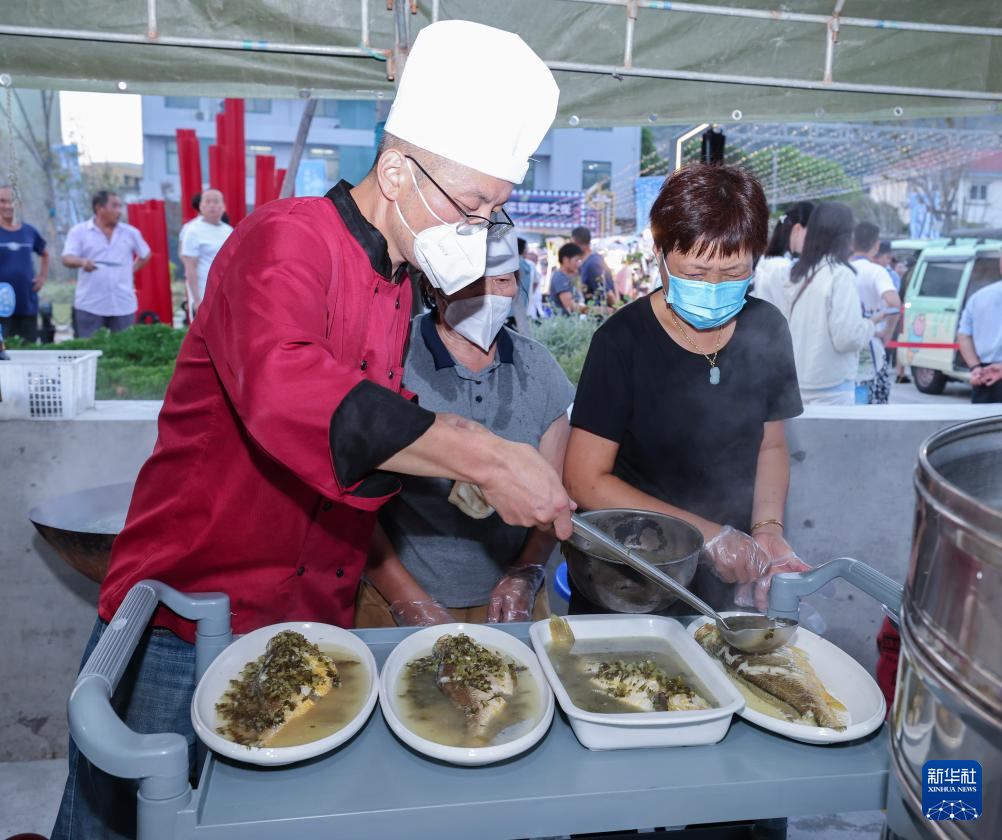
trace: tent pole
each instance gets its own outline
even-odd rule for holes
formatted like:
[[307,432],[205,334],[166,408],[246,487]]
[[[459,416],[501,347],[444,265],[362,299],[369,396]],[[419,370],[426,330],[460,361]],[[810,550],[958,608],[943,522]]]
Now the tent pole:
[[150,41],[147,36],[124,33],[64,29],[41,27],[29,27],[0,24],[0,35],[23,37],[54,38],[58,39],[190,48],[214,49],[299,55],[314,55],[338,57],[354,57],[384,60],[388,51],[357,47],[342,47],[313,44],[293,44],[260,40],[231,40],[167,36],[158,36],[157,41]]
[[[643,9],[748,18],[771,21],[786,21],[826,25],[831,17],[823,15],[779,10],[757,9],[678,2],[671,0],[636,0],[638,6]],[[850,17],[841,17],[841,25],[862,28],[918,31],[939,34],[956,34],[995,37],[1002,37],[1002,27],[983,27]],[[565,0],[565,2],[577,2],[599,5],[624,6],[631,0]]]
[[279,198],[286,198],[292,196],[299,165],[316,108],[318,100],[311,96],[306,102],[291,152],[289,162],[285,173]]
[[635,27],[637,16],[637,7],[636,0],[628,0],[626,8],[626,30],[624,56],[623,66],[627,68],[632,67],[633,59],[633,47],[634,43]]
[[432,7],[432,23],[437,22],[439,18],[440,6],[440,0],[433,0]]
[[157,0],[147,0],[148,25],[147,26],[147,38],[151,40],[155,40],[159,37],[157,15]]
[[757,86],[809,90],[823,90],[856,93],[865,93],[983,101],[1002,101],[1002,92],[900,86],[838,82],[826,83],[822,81],[768,77],[635,67],[627,68],[605,65],[557,61],[546,61],[547,66],[552,70],[566,72],[578,72],[598,75],[619,76]]
[[831,18],[827,23],[826,44],[825,63],[823,79],[827,84],[833,81],[833,66],[835,45],[837,44],[840,25],[839,17],[845,4],[846,0],[838,0]]
[[361,32],[362,46],[367,48],[370,47],[369,14],[368,16],[368,0],[360,0],[361,22]]

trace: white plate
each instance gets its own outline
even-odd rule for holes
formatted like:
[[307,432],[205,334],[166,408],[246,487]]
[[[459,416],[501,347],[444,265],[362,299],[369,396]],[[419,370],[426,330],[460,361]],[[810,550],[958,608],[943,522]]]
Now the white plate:
[[[425,755],[455,764],[472,766],[489,764],[515,756],[529,749],[544,736],[552,720],[554,708],[554,699],[536,656],[528,646],[508,633],[491,627],[477,624],[457,623],[427,627],[405,638],[392,651],[384,664],[380,678],[379,693],[380,706],[384,717],[391,730],[406,744]],[[528,669],[540,693],[541,716],[528,732],[513,740],[499,745],[473,748],[446,746],[421,737],[408,728],[396,710],[398,682],[404,669],[409,662],[429,654],[436,641],[443,635],[464,633],[475,641],[501,653]]]
[[594,750],[711,744],[720,741],[728,730],[732,715],[744,706],[744,699],[728,678],[712,665],[711,657],[691,638],[677,620],[663,616],[612,614],[567,617],[576,640],[652,637],[669,645],[691,669],[719,704],[713,709],[697,711],[618,713],[597,713],[584,710],[573,703],[550,660],[546,647],[551,640],[549,620],[538,621],[530,630],[530,637],[546,676],[579,741],[588,748]]
[[[826,727],[814,727],[778,719],[747,707],[740,713],[745,719],[763,728],[797,741],[814,744],[828,744],[852,741],[870,734],[880,727],[886,716],[886,703],[883,695],[872,676],[857,662],[840,648],[802,627],[798,627],[790,642],[806,654],[817,675],[828,691],[846,707],[850,719],[846,729],[841,731]],[[694,635],[699,628],[711,620],[701,616],[688,626],[689,633]],[[708,657],[725,673],[725,666],[713,657]],[[723,617],[742,614],[737,612],[724,612]]]
[[[237,639],[214,660],[198,684],[192,700],[191,715],[194,728],[201,740],[216,753],[244,762],[262,765],[284,765],[304,760],[327,752],[347,741],[362,728],[374,708],[378,695],[377,665],[369,648],[353,633],[331,625],[309,622],[288,622],[260,628]],[[233,679],[237,679],[245,665],[264,653],[268,641],[283,630],[292,630],[300,633],[315,644],[334,646],[349,651],[357,657],[365,669],[369,683],[366,699],[358,714],[344,727],[328,736],[302,745],[279,747],[248,747],[226,739],[216,731],[220,723],[215,707]]]

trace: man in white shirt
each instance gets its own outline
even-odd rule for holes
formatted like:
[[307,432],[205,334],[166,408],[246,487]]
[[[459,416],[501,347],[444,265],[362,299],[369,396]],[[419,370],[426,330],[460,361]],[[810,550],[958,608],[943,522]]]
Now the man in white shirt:
[[890,370],[884,345],[892,335],[900,313],[901,300],[885,268],[873,261],[879,250],[879,228],[870,222],[861,222],[855,228],[854,235],[852,265],[856,272],[857,286],[864,316],[870,318],[883,311],[888,315],[878,325],[877,331],[867,347],[862,351],[857,383],[867,387],[867,404],[887,404],[890,393]]
[[180,254],[185,270],[186,282],[192,316],[204,298],[210,267],[217,254],[234,228],[221,220],[226,208],[223,195],[219,190],[210,189],[202,192],[199,208],[200,215],[185,225],[181,240]]
[[138,304],[134,284],[134,273],[144,266],[150,257],[150,249],[137,228],[121,221],[122,203],[118,195],[102,189],[92,197],[93,218],[72,227],[66,237],[62,257],[63,266],[78,269],[74,306],[76,336],[83,338],[89,337],[102,326],[116,333],[134,324]]
[[[962,356],[971,371],[972,403],[1002,403],[1002,278],[982,288],[970,297],[964,307],[958,331],[958,342]],[[998,269],[1002,274],[1002,257]]]

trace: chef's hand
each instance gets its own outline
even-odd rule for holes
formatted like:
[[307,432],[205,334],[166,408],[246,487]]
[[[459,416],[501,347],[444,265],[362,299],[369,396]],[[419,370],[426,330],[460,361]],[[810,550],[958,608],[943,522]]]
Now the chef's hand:
[[85,272],[91,272],[97,269],[98,266],[92,261],[89,259],[84,259],[80,266]]
[[499,467],[479,483],[480,491],[506,524],[522,527],[537,527],[548,529],[552,526],[559,540],[569,539],[572,532],[570,514],[577,506],[568,496],[559,477],[553,468],[536,449],[526,444],[514,443],[498,439],[497,444],[505,449]]
[[426,626],[451,623],[455,620],[449,611],[435,600],[430,598],[426,600],[414,601],[403,600],[391,602],[390,607],[391,615],[398,626]]
[[705,545],[711,564],[711,568],[720,579],[728,583],[746,583],[760,578],[770,566],[770,558],[760,545],[750,536],[729,526],[724,526],[722,530]]
[[796,553],[778,530],[773,531],[759,530],[754,534],[754,539],[767,555],[771,563],[778,562],[792,556],[796,558]]
[[497,623],[527,621],[531,618],[537,593],[545,577],[545,567],[541,565],[525,565],[510,568],[494,587],[489,596],[487,607],[487,623]]
[[757,532],[754,538],[769,557],[769,565],[764,574],[755,581],[739,585],[736,589],[734,597],[735,603],[740,606],[753,606],[763,612],[767,610],[769,592],[773,575],[781,573],[810,571],[811,567],[800,559],[786,541],[781,534],[770,532]]
[[40,291],[43,287],[46,282],[47,278],[41,275],[36,275],[33,281],[32,286],[32,291],[36,293]]

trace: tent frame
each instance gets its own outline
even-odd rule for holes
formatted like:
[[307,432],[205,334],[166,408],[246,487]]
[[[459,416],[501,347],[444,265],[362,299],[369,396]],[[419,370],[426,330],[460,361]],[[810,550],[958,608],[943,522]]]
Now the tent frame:
[[[593,5],[623,7],[625,14],[624,53],[621,66],[563,61],[546,61],[552,71],[610,76],[619,80],[630,77],[754,86],[784,89],[815,90],[975,101],[1002,102],[1002,91],[974,90],[840,82],[833,79],[834,49],[842,26],[985,37],[1002,37],[1002,27],[984,27],[842,16],[845,0],[838,0],[830,16],[778,10],[767,10],[659,0],[559,0]],[[825,27],[825,66],[823,79],[810,79],[687,71],[633,66],[633,50],[637,16],[640,9],[821,25]],[[31,38],[47,38],[142,45],[278,53],[293,55],[356,58],[382,61],[387,64],[387,80],[394,81],[404,66],[410,43],[408,12],[417,14],[417,0],[385,0],[387,10],[393,11],[396,35],[393,49],[377,49],[370,44],[368,0],[360,0],[361,28],[359,45],[354,47],[273,42],[266,40],[233,40],[165,35],[159,31],[156,0],[147,0],[147,31],[143,34],[41,27],[0,25],[0,35]],[[439,19],[439,0],[432,0],[432,22]],[[740,111],[734,111],[734,119],[741,119]]]

